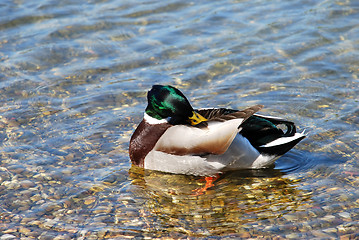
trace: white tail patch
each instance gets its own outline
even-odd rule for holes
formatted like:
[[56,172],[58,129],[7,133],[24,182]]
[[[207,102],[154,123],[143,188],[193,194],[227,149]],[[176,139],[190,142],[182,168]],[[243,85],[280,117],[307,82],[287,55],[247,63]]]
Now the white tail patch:
[[270,147],[282,145],[296,140],[301,137],[306,136],[304,132],[304,131],[301,133],[295,133],[295,135],[290,137],[283,137],[275,140],[271,142],[261,146],[259,147]]

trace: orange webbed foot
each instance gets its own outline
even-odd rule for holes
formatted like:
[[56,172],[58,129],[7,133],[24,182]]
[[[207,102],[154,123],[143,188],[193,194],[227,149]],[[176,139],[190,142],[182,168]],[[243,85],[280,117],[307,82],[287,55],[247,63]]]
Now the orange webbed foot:
[[215,185],[213,184],[220,176],[221,175],[217,174],[214,176],[210,177],[206,177],[203,179],[207,182],[206,183],[204,187],[193,190],[194,193],[191,195],[198,196],[204,194],[207,190],[207,189],[212,187]]

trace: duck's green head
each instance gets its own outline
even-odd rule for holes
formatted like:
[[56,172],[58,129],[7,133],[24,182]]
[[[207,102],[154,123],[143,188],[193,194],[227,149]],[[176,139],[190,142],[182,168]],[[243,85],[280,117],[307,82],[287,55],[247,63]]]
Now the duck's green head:
[[148,105],[146,109],[146,113],[150,116],[159,120],[166,119],[172,124],[182,124],[189,123],[192,125],[196,125],[202,122],[208,120],[196,112],[195,112],[187,99],[182,92],[175,88],[171,86],[167,85],[166,86],[160,85],[154,85],[148,93],[147,97],[148,101]]

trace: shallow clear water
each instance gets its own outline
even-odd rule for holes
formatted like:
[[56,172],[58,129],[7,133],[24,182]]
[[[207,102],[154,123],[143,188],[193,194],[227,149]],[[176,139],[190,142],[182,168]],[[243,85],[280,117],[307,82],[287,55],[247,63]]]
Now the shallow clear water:
[[[193,238],[260,237],[269,238],[357,238],[359,227],[359,146],[358,88],[359,60],[359,4],[354,1],[194,1],[41,1],[3,1],[0,5],[0,141],[0,221],[1,239],[30,237],[43,239],[152,237]],[[264,104],[263,114],[280,116],[296,122],[300,131],[307,129],[308,137],[277,161],[273,169],[234,172],[223,175],[206,194],[194,197],[192,191],[204,185],[200,178],[146,171],[131,166],[128,155],[129,138],[140,120],[146,105],[146,93],[154,83],[175,85],[189,97],[194,107],[222,106],[241,109],[255,104]]]

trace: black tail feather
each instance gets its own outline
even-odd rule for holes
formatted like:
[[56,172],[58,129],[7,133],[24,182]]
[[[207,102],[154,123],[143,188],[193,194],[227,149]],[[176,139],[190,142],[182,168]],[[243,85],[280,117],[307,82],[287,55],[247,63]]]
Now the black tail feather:
[[[259,115],[253,115],[242,124],[241,125],[242,130],[240,132],[243,136],[247,138],[254,147],[258,147],[264,145],[277,139],[283,137],[288,137],[293,136],[296,132],[296,128],[293,122],[277,118],[272,118]],[[285,133],[281,128],[277,127],[280,125],[285,125],[287,129],[286,129]]]
[[[271,155],[282,155],[288,151],[292,148],[305,137],[304,135],[300,137],[295,138],[291,141],[276,145],[270,146],[264,146],[267,144],[276,140],[276,139],[295,136],[296,132],[296,127],[293,122],[278,118],[264,116],[255,114],[251,117],[241,125],[242,129],[240,133],[249,140],[252,145],[261,153],[265,153]],[[283,125],[286,127],[285,132],[278,126]]]

